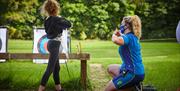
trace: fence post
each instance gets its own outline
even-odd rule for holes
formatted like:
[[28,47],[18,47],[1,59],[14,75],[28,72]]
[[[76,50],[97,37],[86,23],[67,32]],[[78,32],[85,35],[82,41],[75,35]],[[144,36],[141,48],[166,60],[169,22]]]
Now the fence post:
[[87,81],[86,83],[87,77],[87,60],[81,60],[81,83],[84,90],[86,91],[87,87]]

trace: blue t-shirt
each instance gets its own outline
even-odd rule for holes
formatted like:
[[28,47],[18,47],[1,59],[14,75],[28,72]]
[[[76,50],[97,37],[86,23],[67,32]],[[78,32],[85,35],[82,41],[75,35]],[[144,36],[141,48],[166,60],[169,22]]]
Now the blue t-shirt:
[[122,36],[122,37],[124,41],[124,45],[120,46],[119,49],[119,53],[123,62],[121,66],[120,70],[127,70],[132,72],[137,75],[145,74],[144,73],[144,66],[142,62],[141,49],[140,42],[139,44],[139,39],[131,32],[129,33],[128,33]]

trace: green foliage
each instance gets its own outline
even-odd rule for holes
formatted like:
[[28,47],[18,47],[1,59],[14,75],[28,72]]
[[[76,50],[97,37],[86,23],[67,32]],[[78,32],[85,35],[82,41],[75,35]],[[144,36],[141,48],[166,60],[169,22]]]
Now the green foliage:
[[[73,26],[71,30],[71,34],[73,38],[80,39],[93,39],[97,38],[105,40],[110,39],[114,29],[118,27],[123,17],[129,15],[135,15],[133,14],[139,15],[142,20],[142,28],[143,32],[142,39],[157,38],[175,38],[175,31],[177,24],[180,19],[180,12],[178,12],[180,9],[180,0],[170,0],[172,1],[166,0],[60,0],[61,10],[61,15],[65,17],[72,22]],[[44,0],[33,0],[29,1],[25,0],[0,0],[0,25],[4,25],[9,27],[10,38],[17,39],[32,39],[32,30],[33,26],[43,27],[43,19],[44,17],[40,15],[40,8]]]
[[0,1],[0,5],[5,4],[6,4],[6,6],[4,10],[0,13],[2,20],[0,21],[0,25],[6,25],[8,27],[10,36],[9,36],[10,38],[19,39],[32,39],[32,26],[35,25],[34,22],[35,21],[37,17],[36,18],[36,13],[38,5],[38,0],[30,0],[32,1],[22,0],[19,1],[15,0],[6,0],[8,1],[2,0],[4,1]]
[[141,11],[140,12],[138,8],[136,11],[136,13],[140,15],[141,18],[142,16],[143,30],[143,38],[175,38],[176,27],[178,22],[180,19],[179,14],[180,16],[180,12],[177,11],[175,11],[180,9],[180,5],[179,7],[180,1],[178,0],[170,0],[172,1],[164,0],[148,0],[150,1],[146,1],[143,7],[145,9],[141,9]]

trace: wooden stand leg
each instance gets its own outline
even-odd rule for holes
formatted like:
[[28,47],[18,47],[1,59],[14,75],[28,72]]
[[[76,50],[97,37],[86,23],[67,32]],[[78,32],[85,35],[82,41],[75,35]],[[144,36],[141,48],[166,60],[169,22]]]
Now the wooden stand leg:
[[81,82],[83,89],[85,89],[86,91],[87,85],[86,81],[87,79],[87,60],[81,60]]

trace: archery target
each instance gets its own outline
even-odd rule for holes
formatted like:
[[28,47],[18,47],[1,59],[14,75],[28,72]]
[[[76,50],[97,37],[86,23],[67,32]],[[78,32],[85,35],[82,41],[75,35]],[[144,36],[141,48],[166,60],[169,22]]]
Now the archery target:
[[[49,53],[47,48],[47,44],[49,40],[47,37],[46,32],[45,34],[45,29],[43,28],[34,28],[34,34],[33,49],[33,53],[48,54]],[[33,62],[36,63],[48,63],[48,59],[33,59]],[[66,43],[67,44],[69,44],[67,38],[66,41],[61,41],[61,45],[59,51],[60,49],[60,53],[63,52],[64,48],[62,48],[62,45]],[[60,59],[59,63],[60,61],[60,63],[64,63],[68,60],[64,59]],[[69,50],[70,49],[70,45],[67,49]],[[62,37],[64,38],[66,37],[63,37],[65,35],[62,35]],[[64,32],[62,33],[64,34]]]
[[48,40],[47,36],[45,35],[41,37],[38,42],[37,47],[39,53],[43,54],[47,54],[48,52],[47,46]]
[[[35,28],[34,30],[34,34],[33,49],[33,53],[48,54],[47,45],[48,40],[46,36],[45,29],[43,28]],[[36,63],[48,63],[48,59],[33,59],[33,62]]]
[[[5,27],[0,27],[0,53],[6,53],[7,51],[7,28]],[[5,62],[7,60],[1,59],[0,58],[0,62]]]
[[178,43],[180,43],[180,20],[179,22],[176,29],[176,38]]

